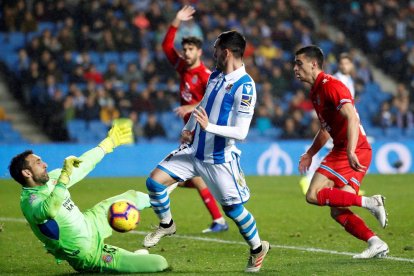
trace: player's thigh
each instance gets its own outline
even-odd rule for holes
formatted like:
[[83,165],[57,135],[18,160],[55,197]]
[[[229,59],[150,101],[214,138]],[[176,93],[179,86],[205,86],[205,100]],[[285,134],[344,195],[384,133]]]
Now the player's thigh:
[[192,153],[192,149],[187,146],[181,146],[179,149],[175,150],[165,157],[158,165],[151,174],[150,177],[156,181],[163,184],[171,184],[177,181],[181,182],[196,176],[196,171],[194,165],[194,158]]
[[208,164],[201,161],[196,161],[196,166],[197,170],[200,174],[213,195],[220,204],[224,206],[246,203],[250,197],[250,192],[245,180],[243,172],[242,172],[238,158],[236,158],[230,162],[219,164]]
[[[317,171],[333,181],[335,187],[340,189],[345,187],[352,188],[357,194],[362,181],[367,171],[361,172],[353,170],[349,164],[349,161],[347,156],[346,151],[337,151],[333,151],[328,154],[320,166]],[[371,149],[359,149],[356,153],[361,164],[368,168],[370,164],[372,155]]]
[[316,199],[317,197],[317,193],[321,190],[328,187],[334,187],[334,182],[326,176],[316,171],[311,180],[310,185],[307,192],[306,197]]
[[137,254],[118,247],[112,246],[106,244],[101,251],[101,255],[99,259],[99,266],[102,272],[108,272],[113,273],[117,272],[124,273],[134,273],[157,272],[162,271],[168,268],[168,263],[165,258],[159,255],[151,254]]

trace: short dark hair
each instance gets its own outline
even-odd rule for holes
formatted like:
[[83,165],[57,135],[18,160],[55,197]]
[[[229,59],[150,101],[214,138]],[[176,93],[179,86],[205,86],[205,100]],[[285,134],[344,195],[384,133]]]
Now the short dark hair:
[[22,170],[29,168],[28,163],[26,160],[27,156],[33,154],[33,150],[27,150],[15,156],[11,161],[9,166],[9,170],[10,174],[14,180],[24,186],[26,185],[26,181],[23,175],[22,174]]
[[244,36],[238,32],[236,31],[228,31],[221,33],[218,37],[218,45],[215,45],[223,49],[227,49],[231,51],[236,58],[241,58],[243,57],[246,45],[246,40]]
[[349,53],[345,52],[344,52],[339,55],[339,59],[337,60],[347,59],[351,61],[352,63],[352,59]]
[[202,40],[200,38],[193,36],[188,36],[183,38],[181,43],[183,47],[186,44],[190,44],[196,46],[196,48],[201,49],[202,45]]
[[317,63],[320,69],[324,68],[323,67],[324,60],[324,56],[323,52],[321,48],[315,45],[311,45],[303,47],[296,51],[295,56],[303,54],[309,58],[313,58],[317,60]]

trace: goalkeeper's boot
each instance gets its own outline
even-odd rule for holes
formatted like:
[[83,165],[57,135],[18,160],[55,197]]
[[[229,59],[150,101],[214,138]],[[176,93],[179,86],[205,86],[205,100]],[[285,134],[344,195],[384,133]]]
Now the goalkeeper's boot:
[[227,222],[222,223],[214,222],[213,222],[209,228],[203,230],[202,233],[214,233],[226,231],[229,229]]
[[264,259],[270,249],[270,245],[269,242],[265,241],[261,241],[262,250],[258,253],[254,254],[250,254],[250,255],[245,272],[259,272],[260,269],[262,265]]
[[389,249],[387,244],[376,236],[375,236],[369,239],[368,241],[369,245],[368,248],[361,253],[353,256],[354,259],[360,259],[379,258],[385,258],[389,252]]
[[375,217],[379,222],[381,226],[381,227],[385,228],[386,227],[388,222],[387,213],[385,209],[385,197],[384,197],[380,195],[373,195],[375,196],[368,197],[367,200],[367,207],[369,210]]
[[176,233],[176,224],[173,222],[171,226],[167,228],[165,228],[160,225],[151,233],[150,233],[144,238],[143,245],[147,248],[149,248],[156,245],[160,240],[163,237],[172,235]]

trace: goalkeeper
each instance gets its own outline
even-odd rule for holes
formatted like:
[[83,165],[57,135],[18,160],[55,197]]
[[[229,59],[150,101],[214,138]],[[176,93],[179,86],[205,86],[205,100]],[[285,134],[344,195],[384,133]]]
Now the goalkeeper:
[[12,159],[9,168],[11,176],[22,185],[21,200],[21,208],[23,213],[36,237],[44,244],[48,252],[54,255],[57,261],[65,260],[76,270],[80,272],[107,272],[111,273],[156,272],[165,270],[169,265],[163,256],[152,254],[138,254],[113,246],[104,243],[104,239],[112,235],[112,230],[107,220],[108,207],[114,202],[121,199],[133,201],[139,210],[150,207],[149,198],[147,194],[131,190],[117,196],[104,200],[85,212],[82,213],[72,200],[68,188],[75,184],[84,178],[106,154],[112,152],[117,146],[134,142],[133,141],[130,121],[123,119],[115,121],[106,138],[96,147],[82,154],[79,158],[73,156],[67,157],[64,161],[63,168],[47,172],[47,164],[30,150],[25,151]]

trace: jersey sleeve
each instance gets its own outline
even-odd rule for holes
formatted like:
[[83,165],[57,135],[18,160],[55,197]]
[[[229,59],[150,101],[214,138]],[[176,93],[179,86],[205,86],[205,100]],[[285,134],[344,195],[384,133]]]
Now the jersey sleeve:
[[48,197],[40,194],[34,194],[30,198],[31,210],[33,218],[36,223],[41,223],[48,219],[54,218],[58,213],[60,209],[65,198],[65,194],[66,188],[64,184],[58,183]]
[[344,104],[349,103],[353,103],[352,97],[350,92],[348,88],[344,85],[338,81],[338,82],[331,84],[327,93],[326,94],[330,101],[332,101],[332,102],[338,112],[341,109]]
[[237,90],[235,94],[235,108],[237,108],[237,116],[243,117],[247,117],[251,118],[253,116],[256,102],[256,91],[254,83],[250,82],[248,82],[241,85],[240,86]]
[[234,106],[237,111],[234,123],[232,126],[217,125],[215,124],[209,123],[206,129],[206,131],[223,137],[241,140],[245,139],[248,133],[253,115],[256,101],[256,94],[255,87],[253,82],[247,82],[240,85],[235,92],[234,97]]
[[[105,154],[103,150],[99,147],[96,147],[82,154],[79,158],[82,162],[80,164],[78,168],[74,168],[70,177],[70,180],[66,187],[69,188],[83,179],[95,168],[96,164],[100,162],[103,158]],[[48,172],[49,178],[49,182],[55,184],[61,173],[61,168]]]
[[174,41],[177,30],[174,26],[170,26],[168,30],[162,43],[162,47],[165,54],[170,63],[171,63],[178,72],[182,71],[184,67],[184,61],[177,51],[174,46]]

